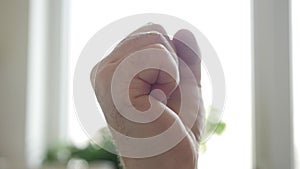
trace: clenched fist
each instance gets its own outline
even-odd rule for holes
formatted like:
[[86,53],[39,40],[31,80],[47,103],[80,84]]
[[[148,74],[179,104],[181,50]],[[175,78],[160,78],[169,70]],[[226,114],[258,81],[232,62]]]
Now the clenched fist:
[[[99,103],[104,113],[106,120],[110,127],[115,143],[120,154],[124,169],[197,169],[198,148],[198,144],[201,138],[204,122],[204,111],[201,93],[201,87],[200,83],[201,75],[201,62],[199,49],[195,38],[191,32],[187,30],[181,30],[177,32],[171,40],[162,26],[155,24],[149,24],[140,28],[129,35],[117,45],[111,53],[94,67],[91,74],[91,79],[94,90]],[[129,144],[131,138],[143,139],[154,138],[159,135],[163,136],[148,144]],[[128,136],[128,139],[121,138],[119,135]],[[167,134],[163,135],[167,130],[171,131]],[[165,149],[159,149],[162,147],[168,147]],[[127,155],[131,153],[131,150],[133,155]]]

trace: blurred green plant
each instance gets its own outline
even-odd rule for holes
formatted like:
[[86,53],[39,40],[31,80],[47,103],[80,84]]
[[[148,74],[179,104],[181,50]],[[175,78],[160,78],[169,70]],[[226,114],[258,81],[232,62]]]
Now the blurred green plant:
[[[58,143],[53,146],[49,147],[46,153],[45,157],[43,161],[43,164],[60,164],[67,165],[70,159],[79,159],[84,160],[89,163],[102,161],[104,160],[112,162],[115,166],[116,169],[123,169],[120,165],[119,157],[115,154],[110,152],[91,142],[85,147],[84,148],[80,148],[72,144],[68,143]],[[112,151],[116,151],[115,146],[113,142],[110,134],[107,127],[100,129],[98,134],[101,135],[101,141],[100,145],[107,147]]]
[[[70,159],[80,159],[84,160],[89,163],[101,161],[106,160],[112,162],[115,166],[116,169],[121,169],[119,156],[113,153],[107,151],[101,147],[91,142],[84,148],[79,148],[72,144],[68,143],[58,143],[53,146],[49,147],[46,153],[43,163],[46,164],[60,164],[67,165]],[[208,116],[205,121],[205,126],[204,137],[207,138],[214,134],[220,135],[225,131],[226,125],[223,121],[213,120],[216,115],[218,111],[216,109],[210,108],[208,112],[210,112]],[[116,148],[113,142],[109,129],[105,127],[98,132],[96,137],[101,139],[98,139],[99,145],[102,145],[116,152]],[[206,143],[207,139],[199,144],[199,152],[204,153],[207,149]]]
[[220,121],[220,117],[222,116],[222,112],[210,106],[207,111],[208,112],[209,112],[207,117],[205,119],[205,129],[203,134],[201,143],[199,145],[199,152],[203,153],[206,152],[207,148],[206,143],[211,136],[215,134],[216,135],[221,135],[224,131],[226,128],[226,124],[222,121]]

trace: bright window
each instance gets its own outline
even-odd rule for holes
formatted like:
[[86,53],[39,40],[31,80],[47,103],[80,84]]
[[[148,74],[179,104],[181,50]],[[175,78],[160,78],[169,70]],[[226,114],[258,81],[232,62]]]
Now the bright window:
[[[250,1],[231,0],[225,1],[220,0],[206,1],[178,1],[180,2],[154,0],[148,3],[136,0],[122,1],[113,0],[104,2],[100,1],[84,0],[70,0],[70,29],[69,39],[70,43],[69,52],[69,80],[70,84],[69,93],[69,129],[68,131],[71,141],[78,145],[82,145],[87,138],[82,130],[77,120],[73,104],[72,95],[72,77],[77,59],[86,42],[100,29],[110,23],[125,16],[142,13],[160,13],[172,15],[185,20],[199,29],[208,39],[216,50],[224,70],[226,83],[226,102],[223,120],[227,125],[224,133],[220,136],[214,136],[207,142],[207,151],[199,156],[199,168],[211,169],[220,168],[252,168],[252,147],[251,114],[251,70],[250,5]],[[205,91],[206,85],[209,90],[209,77],[204,72],[203,85]],[[207,107],[210,102],[210,92],[204,92],[204,97]]]

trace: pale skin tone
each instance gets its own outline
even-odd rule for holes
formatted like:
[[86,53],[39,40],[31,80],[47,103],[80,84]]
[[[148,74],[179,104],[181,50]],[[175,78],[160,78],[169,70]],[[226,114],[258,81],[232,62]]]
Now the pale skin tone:
[[[125,169],[193,169],[197,168],[198,150],[198,144],[201,138],[201,134],[203,130],[203,120],[204,112],[201,94],[201,87],[200,83],[201,77],[201,63],[199,48],[193,34],[187,30],[181,30],[176,33],[171,41],[167,34],[162,26],[155,24],[149,24],[138,29],[127,37],[104,59],[97,64],[93,69],[91,75],[91,79],[94,90],[105,116],[107,123],[119,132],[129,136],[142,138],[154,136],[168,129],[174,123],[178,123],[179,127],[178,132],[186,135],[176,146],[165,152],[151,157],[143,158],[137,158],[121,157],[122,162]],[[178,78],[174,79],[165,72],[157,69],[150,69],[142,71],[132,79],[129,90],[129,94],[132,105],[137,109],[142,111],[149,109],[149,95],[153,89],[159,89],[163,91],[167,97],[165,104],[158,104],[155,106],[166,106],[162,115],[152,122],[144,124],[133,122],[123,117],[116,109],[112,99],[111,88],[112,78],[113,74],[120,63],[133,52],[150,48],[166,51],[166,59],[173,63],[173,65],[178,74]],[[179,86],[184,86],[188,86],[189,99],[188,101],[190,105],[197,105],[199,108],[196,113],[196,117],[189,117],[197,119],[191,128],[187,127],[186,122],[179,114],[179,107],[181,100]],[[178,62],[178,58],[184,61],[188,67],[183,65]],[[123,143],[116,140],[116,146],[121,147]],[[185,70],[188,68],[192,73],[192,75],[188,75]],[[197,84],[191,83],[191,79],[196,79]],[[121,85],[123,79],[119,79]],[[158,98],[156,102],[162,102]],[[196,96],[194,93],[200,93]]]

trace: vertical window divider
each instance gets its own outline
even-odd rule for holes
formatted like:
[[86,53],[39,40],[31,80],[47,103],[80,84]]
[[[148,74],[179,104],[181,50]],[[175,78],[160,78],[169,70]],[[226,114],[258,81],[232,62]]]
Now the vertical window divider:
[[293,149],[293,127],[292,108],[291,67],[290,36],[290,0],[252,0],[252,30],[253,70],[253,96],[254,112],[253,116],[254,136],[254,145],[253,149],[254,161],[254,169],[294,169],[293,158],[294,154]]
[[67,91],[67,75],[68,71],[67,64],[67,43],[68,7],[69,0],[30,0],[29,33],[28,69],[28,79],[26,121],[26,155],[29,168],[38,168],[41,164],[48,147],[56,143],[60,140],[66,140],[67,132]]

